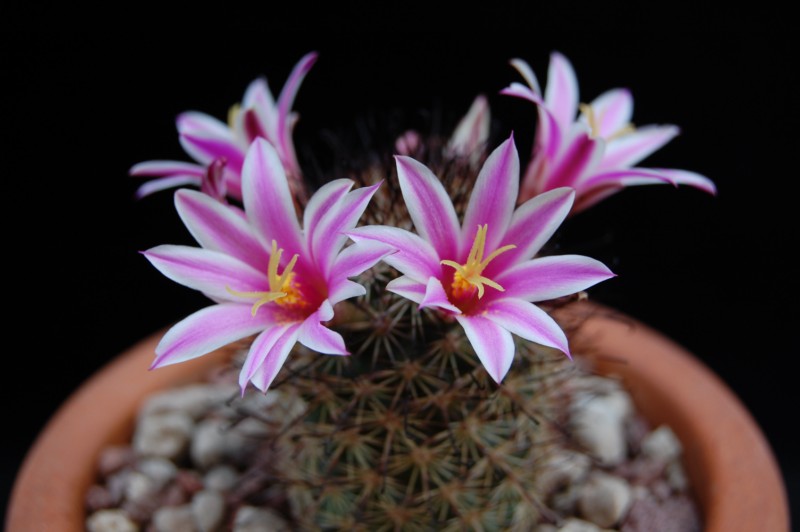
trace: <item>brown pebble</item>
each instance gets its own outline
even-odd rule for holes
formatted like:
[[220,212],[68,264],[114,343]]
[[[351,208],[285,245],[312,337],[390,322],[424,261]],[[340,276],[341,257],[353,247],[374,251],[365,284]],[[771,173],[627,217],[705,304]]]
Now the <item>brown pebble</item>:
[[113,507],[114,501],[109,491],[104,486],[98,485],[92,485],[86,493],[86,505],[88,513],[93,513],[99,510]]
[[162,497],[162,503],[166,506],[176,506],[184,504],[188,502],[189,498],[185,490],[180,485],[172,483],[164,491]]
[[119,471],[124,468],[132,465],[135,460],[135,454],[131,447],[127,446],[114,446],[105,448],[102,452],[98,461],[98,471],[101,477],[105,478]]
[[179,471],[176,477],[176,482],[188,495],[192,495],[197,492],[203,489],[203,481],[201,476],[196,472],[183,469]]

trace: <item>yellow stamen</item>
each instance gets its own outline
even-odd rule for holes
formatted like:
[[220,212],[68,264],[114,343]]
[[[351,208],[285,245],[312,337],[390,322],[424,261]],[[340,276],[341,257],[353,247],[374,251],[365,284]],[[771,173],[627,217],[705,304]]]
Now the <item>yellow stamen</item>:
[[473,244],[466,262],[462,265],[450,260],[442,260],[441,264],[453,267],[456,271],[451,285],[453,297],[460,298],[473,292],[477,289],[479,298],[483,297],[485,290],[483,285],[487,285],[499,291],[504,291],[504,288],[494,281],[481,275],[490,262],[501,254],[516,247],[515,245],[506,245],[492,252],[488,257],[484,258],[486,235],[488,228],[488,223],[481,226],[479,225]]
[[[590,128],[590,134],[592,138],[600,138],[601,134],[599,125],[603,116],[597,117],[592,106],[588,104],[580,103],[579,108],[580,112],[585,116]],[[626,135],[635,131],[635,127],[632,123],[628,123],[619,129],[619,130],[604,138],[604,140],[609,141]]]
[[231,129],[234,129],[236,121],[241,110],[241,106],[238,102],[230,107],[228,113],[227,117],[228,125]]
[[266,303],[273,302],[283,306],[305,306],[305,301],[298,289],[300,284],[294,281],[296,274],[292,271],[298,259],[298,254],[294,255],[281,274],[277,274],[283,250],[277,248],[277,242],[273,239],[268,269],[269,291],[262,291],[244,292],[236,291],[226,286],[226,290],[231,294],[238,297],[258,299],[252,307],[251,314],[255,316],[259,308]]

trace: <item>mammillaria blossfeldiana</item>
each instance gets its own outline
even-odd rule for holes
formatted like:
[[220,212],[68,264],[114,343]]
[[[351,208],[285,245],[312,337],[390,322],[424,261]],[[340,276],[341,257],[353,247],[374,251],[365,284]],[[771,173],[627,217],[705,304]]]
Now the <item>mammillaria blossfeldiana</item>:
[[569,353],[566,336],[555,320],[532,303],[574,294],[614,275],[605,265],[588,257],[573,255],[533,258],[569,213],[575,194],[571,188],[559,188],[537,196],[514,210],[519,188],[519,160],[512,136],[490,155],[479,174],[466,209],[463,224],[459,223],[455,208],[440,181],[426,166],[408,157],[396,156],[398,177],[406,205],[418,234],[390,226],[364,226],[348,233],[359,245],[379,241],[398,250],[382,259],[404,275],[388,283],[386,289],[418,303],[421,308],[435,308],[457,320],[490,376],[499,383],[509,370],[515,351],[512,333],[531,341]]
[[344,232],[354,228],[378,185],[351,190],[353,181],[341,179],[326,184],[311,197],[303,215],[303,230],[299,225],[286,175],[277,151],[264,139],[256,139],[248,151],[242,166],[242,193],[246,217],[237,208],[228,206],[203,193],[186,189],[176,192],[176,207],[185,224],[202,247],[163,245],[148,250],[145,255],[155,267],[172,280],[201,292],[218,302],[186,318],[168,331],[156,349],[154,368],[193,359],[235,341],[257,333],[240,374],[239,383],[243,391],[249,381],[262,391],[267,389],[297,341],[320,354],[348,355],[342,336],[321,324],[334,318],[334,304],[366,292],[362,286],[349,280],[372,266],[386,254],[386,246],[351,246],[342,250],[347,238]]
[[[142,185],[136,194],[141,197],[168,188],[190,185],[213,190],[220,200],[227,194],[241,200],[241,174],[246,152],[255,138],[264,138],[274,146],[290,180],[290,184],[294,190],[302,189],[296,183],[303,177],[296,156],[292,136],[293,129],[298,117],[291,109],[299,87],[316,60],[317,54],[313,52],[306,55],[295,65],[276,102],[264,78],[257,79],[248,86],[241,103],[232,107],[226,124],[207,114],[194,111],[185,112],[179,115],[176,121],[182,147],[198,164],[175,161],[153,160],[134,165],[130,171],[131,175],[139,177],[159,177]],[[222,171],[222,182],[214,186],[208,184],[213,164],[219,167],[215,171]]]
[[[555,188],[566,186],[576,189],[574,212],[581,211],[627,186],[655,184],[689,185],[713,194],[717,192],[714,183],[706,177],[690,171],[674,169],[633,167],[639,162],[662,147],[680,132],[675,125],[633,127],[631,123],[633,104],[631,93],[625,89],[612,89],[600,95],[589,104],[579,104],[579,91],[576,75],[570,62],[561,54],[553,52],[550,62],[546,89],[543,94],[533,71],[527,63],[516,58],[510,62],[527,82],[528,86],[514,82],[501,93],[529,100],[538,106],[539,116],[533,155],[522,182],[520,201]],[[580,110],[580,118],[574,118]]]

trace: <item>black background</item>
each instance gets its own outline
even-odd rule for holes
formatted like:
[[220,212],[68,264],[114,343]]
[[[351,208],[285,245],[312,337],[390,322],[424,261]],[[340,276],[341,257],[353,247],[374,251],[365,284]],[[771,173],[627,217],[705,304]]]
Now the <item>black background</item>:
[[534,129],[535,110],[524,102],[496,94],[517,77],[506,61],[515,56],[527,59],[544,83],[549,53],[557,49],[573,61],[584,102],[617,85],[632,89],[635,100],[634,123],[675,123],[683,134],[642,164],[690,169],[711,177],[720,189],[716,199],[690,188],[644,187],[628,190],[569,221],[559,239],[563,251],[586,254],[604,261],[620,276],[591,290],[592,297],[638,317],[687,347],[721,376],[751,410],[776,452],[797,514],[800,491],[797,422],[796,261],[790,257],[798,247],[796,212],[798,125],[795,43],[782,13],[696,10],[691,13],[570,9],[532,14],[513,8],[479,15],[481,24],[467,26],[420,11],[381,12],[367,3],[345,7],[319,24],[273,12],[269,18],[245,10],[218,15],[220,19],[155,25],[155,13],[134,13],[135,31],[119,27],[127,13],[103,24],[69,23],[61,17],[82,15],[48,10],[5,12],[2,85],[12,93],[3,99],[4,261],[10,323],[6,317],[5,407],[0,500],[4,500],[26,450],[55,408],[85,379],[127,346],[204,305],[203,298],[163,278],[137,252],[162,243],[191,243],[173,210],[170,192],[134,202],[135,182],[126,175],[131,164],[150,159],[187,159],[178,144],[173,118],[183,110],[199,109],[223,119],[251,80],[264,73],[277,93],[295,61],[310,49],[321,52],[295,103],[301,117],[296,133],[311,149],[300,149],[301,163],[310,169],[346,155],[332,152],[318,131],[346,132],[358,138],[358,124],[427,126],[446,132],[479,91],[489,96],[495,120],[494,146],[514,130],[521,156],[526,157]]

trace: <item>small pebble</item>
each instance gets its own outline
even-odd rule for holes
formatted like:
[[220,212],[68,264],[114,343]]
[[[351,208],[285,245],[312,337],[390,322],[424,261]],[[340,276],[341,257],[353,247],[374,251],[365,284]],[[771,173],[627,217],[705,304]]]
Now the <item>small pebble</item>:
[[225,465],[218,465],[209,470],[204,477],[204,485],[206,489],[215,490],[222,493],[226,493],[235,487],[240,475],[232,467]]
[[665,464],[670,462],[679,458],[682,452],[682,447],[680,442],[670,428],[666,426],[661,426],[644,437],[642,444],[642,453],[647,456],[660,461]]
[[201,532],[213,532],[219,529],[223,521],[225,510],[225,502],[222,496],[218,492],[211,490],[205,490],[195,494],[191,503],[191,507],[195,522],[198,526]]
[[194,495],[193,494],[203,489],[203,481],[197,472],[189,470],[180,470],[176,477],[176,484],[180,486],[186,493]]
[[672,489],[676,492],[684,492],[688,490],[689,482],[685,471],[682,465],[679,461],[674,461],[668,465],[666,470],[667,480]]
[[112,446],[104,449],[101,453],[98,462],[98,472],[103,477],[107,477],[117,472],[123,468],[132,465],[135,460],[135,454],[133,450],[130,446]]
[[541,468],[541,472],[536,478],[537,491],[547,495],[569,484],[575,483],[585,478],[591,468],[591,459],[585,454],[565,449],[556,451],[549,455]]
[[242,506],[236,514],[233,527],[233,532],[289,532],[290,530],[287,522],[273,510],[253,507],[251,506]]
[[85,498],[87,510],[91,513],[114,506],[114,500],[106,487],[101,485],[92,485],[86,493],[86,498]]
[[222,461],[225,455],[226,447],[226,432],[230,430],[230,422],[220,419],[211,418],[200,422],[197,426],[191,444],[190,453],[193,463],[202,469],[206,469]]
[[151,415],[141,418],[133,439],[133,446],[137,453],[143,456],[153,456],[176,460],[185,452],[188,447],[192,434],[194,422],[188,415],[180,413],[167,413],[165,414]]
[[201,532],[195,523],[192,511],[189,505],[174,507],[163,507],[157,510],[153,516],[152,524],[156,532]]
[[141,505],[146,504],[153,500],[158,489],[154,481],[142,473],[138,472],[132,472],[127,478],[127,482],[125,490],[125,500],[136,505]]
[[600,528],[594,524],[577,518],[568,518],[558,530],[558,532],[601,532]]
[[145,404],[140,412],[140,418],[155,415],[171,413],[179,413],[187,415],[194,419],[198,419],[213,407],[225,404],[229,399],[237,394],[238,386],[231,385],[196,384],[166,391],[153,396]]
[[581,488],[578,506],[583,517],[601,527],[609,527],[622,520],[631,505],[632,499],[631,489],[625,480],[596,470],[591,474],[586,482]]
[[88,532],[139,532],[139,527],[121,510],[101,510],[92,514],[87,520],[86,524]]
[[608,395],[598,396],[582,395],[574,401],[572,408],[572,417],[570,424],[574,438],[583,448],[598,460],[601,464],[609,466],[621,463],[627,455],[627,444],[625,430],[625,422],[632,410],[631,400],[626,392],[618,391]]
[[161,489],[174,479],[177,473],[177,468],[173,462],[164,458],[154,457],[141,460],[137,465],[137,469],[153,481],[157,489]]

